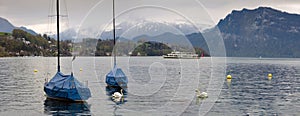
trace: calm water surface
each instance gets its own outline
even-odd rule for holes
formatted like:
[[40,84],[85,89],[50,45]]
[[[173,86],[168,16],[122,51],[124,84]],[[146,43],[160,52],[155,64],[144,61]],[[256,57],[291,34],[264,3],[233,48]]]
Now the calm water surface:
[[[112,65],[110,57],[78,57],[73,64],[71,62],[72,58],[66,57],[62,59],[62,73],[69,74],[73,71],[78,80],[88,85],[92,92],[92,96],[85,104],[60,102],[46,99],[43,89],[43,84],[46,78],[51,79],[54,75],[56,71],[56,58],[32,57],[26,58],[0,58],[0,115],[105,115],[208,115],[300,115],[300,59],[265,59],[243,58],[204,58],[197,60],[193,59],[187,60],[163,59],[160,57],[122,57],[118,58],[118,66],[122,68],[129,80],[128,87],[128,93],[121,104],[113,102],[105,87],[105,76],[110,70]],[[195,97],[195,88],[208,93],[209,97],[206,99],[199,99]],[[229,83],[225,78],[227,74],[231,74],[233,78]],[[268,73],[272,73],[274,78],[270,79],[267,78]],[[32,72],[35,68],[39,71],[36,73]]]

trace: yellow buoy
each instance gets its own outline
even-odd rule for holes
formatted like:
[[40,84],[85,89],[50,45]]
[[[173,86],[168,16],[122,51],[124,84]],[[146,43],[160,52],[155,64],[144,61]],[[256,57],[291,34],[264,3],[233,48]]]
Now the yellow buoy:
[[232,79],[232,76],[231,75],[227,75],[227,79]]
[[270,73],[269,72],[268,77],[272,77],[272,74]]
[[271,80],[272,78],[272,74],[270,72],[268,75],[268,79]]
[[36,69],[34,69],[35,74],[37,72],[39,71]]
[[83,71],[82,67],[81,69],[80,67],[80,71]]

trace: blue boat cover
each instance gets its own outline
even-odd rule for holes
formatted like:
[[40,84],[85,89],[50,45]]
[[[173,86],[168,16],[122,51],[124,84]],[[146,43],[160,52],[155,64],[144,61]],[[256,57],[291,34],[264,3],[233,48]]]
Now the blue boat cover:
[[128,80],[126,76],[123,71],[119,68],[118,69],[115,65],[114,67],[106,76],[106,82],[108,86],[119,87],[127,87]]
[[49,98],[56,98],[65,99],[73,101],[81,101],[86,100],[91,97],[91,94],[89,88],[85,86],[81,83],[75,78],[74,78],[73,74],[69,75],[64,75],[63,73],[59,72],[57,72],[55,76],[47,83],[46,82],[44,86],[44,90]]

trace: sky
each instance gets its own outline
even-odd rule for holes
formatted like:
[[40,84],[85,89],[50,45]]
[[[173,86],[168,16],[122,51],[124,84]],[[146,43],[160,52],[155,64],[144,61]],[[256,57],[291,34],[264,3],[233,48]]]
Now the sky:
[[[290,13],[300,14],[300,0],[115,0],[116,12],[117,18],[118,16],[117,24],[124,21],[138,21],[149,20],[165,22],[174,22],[176,23],[188,21],[194,24],[199,25],[213,26],[217,24],[219,20],[224,18],[234,10],[240,10],[244,8],[250,9],[254,9],[260,6],[265,6],[270,7]],[[12,24],[18,27],[24,26],[33,30],[39,33],[44,33],[49,31],[49,19],[48,15],[51,15],[51,4],[54,0],[0,0],[0,17],[8,19]],[[61,0],[62,14],[68,14],[68,27],[80,29],[93,27],[97,29],[108,27],[112,19],[112,0]]]

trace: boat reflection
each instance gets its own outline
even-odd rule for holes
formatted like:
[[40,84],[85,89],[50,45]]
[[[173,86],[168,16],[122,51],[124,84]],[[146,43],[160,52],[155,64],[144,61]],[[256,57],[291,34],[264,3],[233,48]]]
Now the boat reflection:
[[91,115],[90,110],[90,108],[91,106],[85,102],[73,102],[63,101],[52,99],[47,98],[44,102],[44,113],[47,115]]

